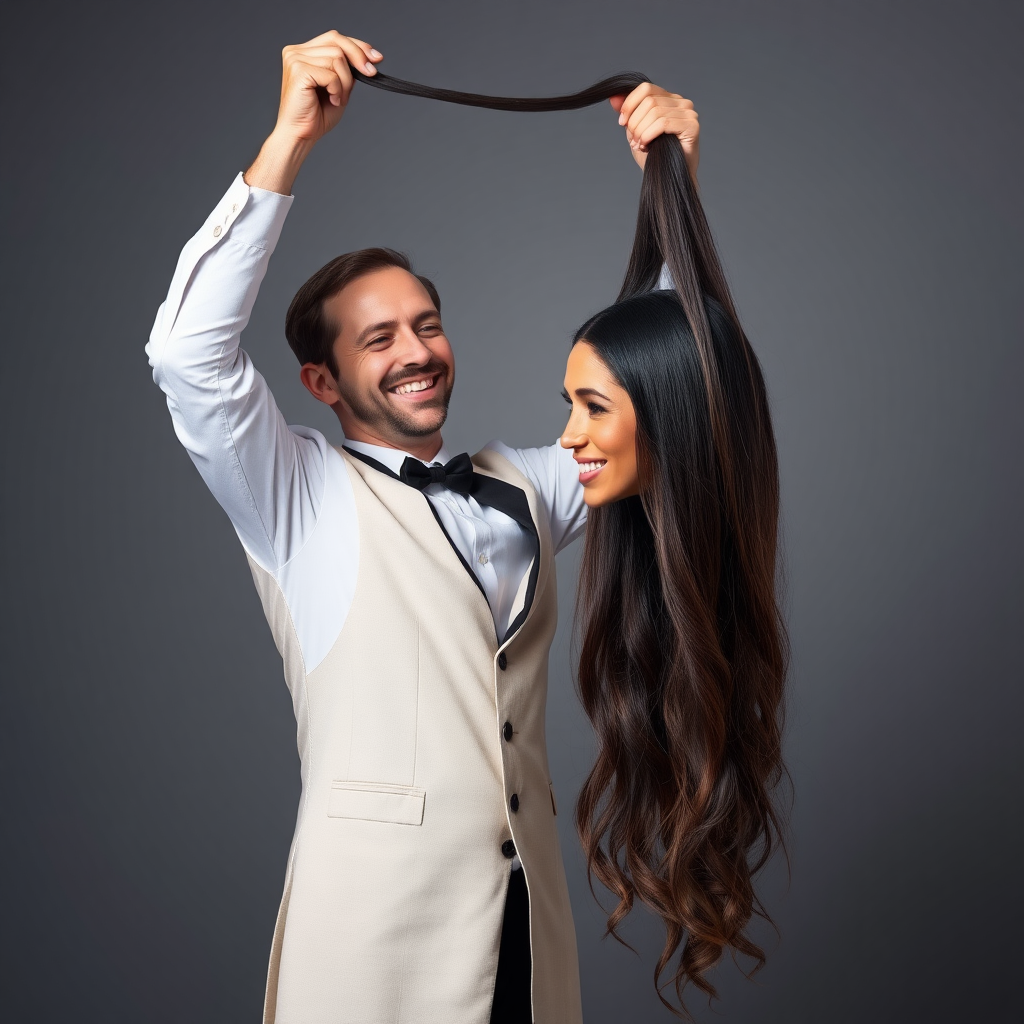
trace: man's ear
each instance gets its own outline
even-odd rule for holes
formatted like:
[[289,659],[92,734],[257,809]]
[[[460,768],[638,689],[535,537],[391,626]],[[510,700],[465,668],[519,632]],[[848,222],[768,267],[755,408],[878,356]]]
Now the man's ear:
[[300,379],[302,383],[315,399],[330,406],[337,404],[341,398],[333,378],[325,364],[305,363],[300,370]]

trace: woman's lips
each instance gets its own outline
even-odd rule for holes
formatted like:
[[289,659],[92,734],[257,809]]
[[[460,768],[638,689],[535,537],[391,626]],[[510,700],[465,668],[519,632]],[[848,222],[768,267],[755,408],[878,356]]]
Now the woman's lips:
[[579,465],[579,479],[581,484],[585,484],[595,479],[607,463],[606,460],[577,460]]

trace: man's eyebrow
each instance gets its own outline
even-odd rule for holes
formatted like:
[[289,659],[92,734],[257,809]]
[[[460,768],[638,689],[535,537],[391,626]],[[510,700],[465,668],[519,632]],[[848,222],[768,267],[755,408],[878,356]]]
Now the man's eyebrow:
[[367,337],[374,333],[382,331],[392,330],[398,326],[398,320],[390,320],[376,323],[367,327],[356,337],[356,345],[362,344]]
[[[358,336],[355,343],[357,346],[362,345],[369,336],[380,331],[391,331],[398,327],[400,322],[396,319],[377,323],[367,326]],[[440,316],[436,309],[431,308],[420,312],[413,317],[412,323],[416,325],[429,318],[439,318]]]

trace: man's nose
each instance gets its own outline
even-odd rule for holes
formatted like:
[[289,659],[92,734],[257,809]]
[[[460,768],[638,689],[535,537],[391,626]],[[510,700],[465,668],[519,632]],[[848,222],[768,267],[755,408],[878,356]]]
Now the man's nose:
[[399,342],[400,346],[398,354],[399,361],[407,365],[421,365],[426,363],[433,357],[433,353],[416,331],[410,327],[402,330],[399,335]]

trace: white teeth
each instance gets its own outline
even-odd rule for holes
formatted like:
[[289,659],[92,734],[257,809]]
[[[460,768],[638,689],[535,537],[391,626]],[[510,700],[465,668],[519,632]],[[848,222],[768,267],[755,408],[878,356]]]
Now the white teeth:
[[393,390],[395,394],[406,394],[421,391],[430,387],[433,382],[433,378],[407,383]]
[[579,466],[579,472],[581,475],[595,471],[601,468],[606,464],[605,461],[594,461],[596,462],[580,463]]

